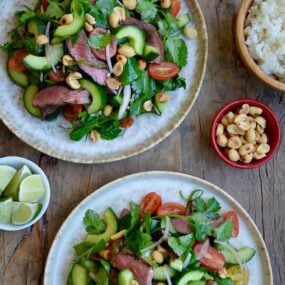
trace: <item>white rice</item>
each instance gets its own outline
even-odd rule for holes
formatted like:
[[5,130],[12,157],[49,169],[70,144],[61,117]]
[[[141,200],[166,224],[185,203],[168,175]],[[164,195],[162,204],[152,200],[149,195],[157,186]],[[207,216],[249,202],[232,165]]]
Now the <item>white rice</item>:
[[247,18],[245,31],[246,41],[250,54],[255,60],[261,69],[267,74],[272,76],[285,83],[285,0],[254,0],[252,5],[249,10],[249,14]]

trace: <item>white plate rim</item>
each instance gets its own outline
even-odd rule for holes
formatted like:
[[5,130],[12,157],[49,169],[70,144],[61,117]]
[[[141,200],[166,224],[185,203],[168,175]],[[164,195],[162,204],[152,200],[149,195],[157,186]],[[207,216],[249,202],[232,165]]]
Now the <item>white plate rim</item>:
[[245,218],[247,222],[252,228],[259,239],[255,243],[259,245],[258,247],[262,250],[266,260],[264,262],[267,271],[268,279],[270,283],[265,285],[273,285],[273,276],[271,263],[267,248],[263,238],[260,232],[255,223],[244,208],[230,195],[226,191],[212,183],[198,177],[183,173],[178,172],[164,171],[149,171],[145,172],[141,172],[132,174],[119,178],[100,187],[96,191],[91,193],[78,204],[71,212],[62,224],[54,238],[47,257],[44,271],[43,284],[48,285],[47,280],[48,278],[47,273],[50,266],[51,260],[55,250],[57,241],[64,233],[65,228],[68,224],[70,219],[72,220],[78,210],[83,207],[85,203],[92,199],[102,192],[104,192],[104,190],[126,181],[138,178],[150,176],[165,176],[163,177],[173,176],[177,178],[189,180],[205,185],[209,191],[213,194],[217,194],[223,197],[227,200],[239,210]]

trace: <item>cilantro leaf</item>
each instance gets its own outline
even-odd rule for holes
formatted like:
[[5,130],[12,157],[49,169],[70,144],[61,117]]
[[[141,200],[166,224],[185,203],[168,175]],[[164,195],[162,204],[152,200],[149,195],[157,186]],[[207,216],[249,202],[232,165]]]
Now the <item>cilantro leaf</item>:
[[218,285],[232,285],[234,284],[231,278],[229,278],[231,277],[221,278],[217,276],[213,279],[217,282]]
[[166,60],[170,61],[176,64],[180,67],[182,67],[186,65],[187,63],[187,48],[186,44],[184,40],[177,37],[169,37],[165,42]]
[[98,9],[100,11],[105,15],[107,15],[112,12],[115,5],[115,1],[113,0],[98,0],[95,5]]
[[139,226],[139,217],[140,209],[139,205],[133,202],[130,203],[130,208],[131,210],[129,224],[126,232],[126,236],[130,235],[133,230],[138,226]]
[[192,233],[190,233],[190,234],[177,237],[169,237],[167,243],[168,241],[168,244],[177,255],[180,256],[190,249],[191,249],[194,243],[194,237]]
[[157,7],[154,0],[138,0],[137,3],[135,10],[136,12],[140,14],[142,20],[147,22],[151,22],[152,21],[156,18],[157,14]]
[[215,219],[219,217],[220,216],[219,211],[221,208],[221,207],[218,201],[213,197],[207,200],[207,201],[200,197],[198,197],[193,200],[195,212],[198,212],[205,213],[206,217],[210,218],[211,219]]
[[178,76],[178,77],[167,80],[162,81],[161,84],[160,89],[164,91],[173,91],[179,88],[186,88],[186,83],[184,78]]
[[167,13],[164,13],[164,19],[159,21],[158,20],[157,26],[158,24],[158,30],[161,35],[163,38],[167,38],[169,34],[171,34],[179,30],[180,29],[179,22],[175,16],[174,18],[171,14]]
[[91,48],[97,49],[105,47],[111,42],[111,35],[108,33],[104,34],[97,34],[88,38],[88,43]]
[[126,244],[129,250],[130,250],[135,253],[135,254],[140,255],[140,250],[144,249],[146,247],[151,244],[151,241],[152,239],[150,234],[141,232],[141,231],[138,230],[133,232],[132,233],[126,240]]
[[28,20],[34,17],[36,17],[36,15],[35,11],[29,10],[25,11],[20,11],[16,12],[16,16],[20,23],[24,23]]
[[190,221],[193,226],[195,230],[195,236],[196,240],[201,241],[202,241],[206,240],[209,235],[210,235],[212,231],[212,227],[210,224],[209,220],[206,216],[205,214],[196,212],[190,216]]
[[90,209],[88,210],[87,210],[83,219],[86,231],[91,234],[98,234],[102,233],[105,229],[105,222],[100,218],[99,214]]
[[130,59],[129,57],[124,67],[124,69],[120,77],[121,81],[121,82],[123,85],[127,85],[138,79],[141,75],[142,72],[141,71],[138,67],[137,61],[136,59],[131,57]]
[[89,259],[90,256],[102,250],[106,247],[106,243],[103,239],[98,242],[98,243],[94,245],[94,243],[83,242],[74,246],[74,249],[76,253],[77,257],[78,258],[76,258],[78,262],[81,261],[81,262],[84,260]]
[[217,228],[213,229],[213,235],[218,239],[216,240],[224,241],[230,238],[232,234],[233,229],[233,225],[231,221],[225,221]]

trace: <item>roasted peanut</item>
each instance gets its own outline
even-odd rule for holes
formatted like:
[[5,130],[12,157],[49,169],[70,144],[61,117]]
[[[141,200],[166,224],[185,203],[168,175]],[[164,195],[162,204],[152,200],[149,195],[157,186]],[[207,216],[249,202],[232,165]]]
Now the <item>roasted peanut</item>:
[[221,122],[226,128],[229,124],[229,123],[226,117],[227,116],[223,116],[221,120]]
[[227,120],[230,124],[234,123],[235,114],[234,113],[230,111],[230,113],[229,111],[226,115]]
[[143,109],[147,112],[151,112],[152,108],[153,108],[153,104],[151,100],[148,100],[144,102],[143,105]]
[[111,14],[110,12],[109,19],[109,23],[112,28],[115,28],[119,26],[120,20],[120,15],[118,13],[112,12]]
[[229,138],[227,144],[228,147],[232,149],[239,149],[241,147],[242,143],[242,142],[239,136],[233,136]]
[[91,25],[95,25],[96,24],[96,20],[95,19],[91,14],[87,13],[86,16],[86,21]]
[[100,255],[103,259],[108,260],[110,259],[110,256],[111,254],[109,250],[103,250],[99,252],[99,257]]
[[231,135],[244,135],[245,133],[245,132],[239,129],[237,125],[233,124],[231,124],[227,126],[227,132]]
[[156,101],[160,103],[166,103],[168,102],[170,98],[168,94],[164,92],[160,92],[156,94],[155,97]]
[[253,106],[251,106],[249,111],[250,115],[255,116],[261,115],[263,111],[261,108]]
[[117,13],[120,17],[119,21],[120,19],[120,21],[124,21],[126,20],[126,16],[125,9],[121,7],[116,7],[113,9],[114,13]]
[[62,16],[60,20],[60,24],[62,25],[66,25],[71,23],[72,21],[73,23],[73,14],[66,14]]
[[99,134],[96,130],[92,130],[90,133],[89,137],[91,141],[96,142],[100,139],[100,132]]
[[268,142],[268,138],[266,134],[262,134],[257,142],[261,144],[263,143],[267,144]]
[[157,250],[155,250],[152,252],[152,256],[153,260],[159,264],[163,263],[164,259],[163,255],[162,254],[162,253]]
[[132,280],[130,283],[130,285],[140,285],[138,281],[136,280]]
[[171,1],[169,0],[160,0],[160,4],[161,8],[166,9],[168,9],[171,5]]
[[244,156],[248,154],[253,152],[254,148],[254,144],[250,143],[246,143],[248,144],[242,145],[239,149],[239,154],[242,156]]
[[46,44],[49,43],[49,38],[45,35],[41,34],[43,35],[38,35],[36,38],[36,43],[40,45]]
[[263,153],[265,154],[269,152],[270,150],[270,146],[268,144],[264,143],[261,144],[257,147],[256,152],[259,153],[263,154]]
[[263,117],[259,116],[255,118],[256,123],[261,127],[264,129],[266,128],[266,121]]
[[196,29],[190,26],[184,26],[183,31],[184,36],[185,36],[190,39],[196,38],[198,35],[198,33]]
[[122,1],[125,8],[129,10],[134,10],[136,8],[137,2],[136,0],[124,0]]
[[157,248],[158,251],[162,254],[164,258],[168,256],[168,251],[160,245],[158,245]]
[[119,81],[114,78],[110,77],[106,79],[106,83],[108,87],[112,90],[118,90],[120,88],[121,84]]
[[125,65],[127,61],[127,59],[124,55],[118,54],[116,56],[117,61],[123,63],[121,64]]
[[114,241],[119,239],[123,237],[124,237],[126,230],[125,229],[120,231],[119,232],[111,236],[111,240]]
[[66,78],[66,83],[73,89],[80,89],[81,87],[79,80],[79,79],[83,78],[82,77],[81,73],[77,72],[71,72]]
[[139,60],[138,61],[138,66],[140,70],[145,70],[147,65],[146,61],[145,61],[141,59]]
[[254,118],[250,116],[248,116],[248,121],[250,125],[250,129],[255,129],[257,124]]
[[228,157],[231,161],[235,161],[235,162],[239,160],[240,158],[240,156],[237,150],[233,149],[230,149],[228,153]]
[[118,53],[125,56],[126,57],[132,57],[136,55],[134,54],[136,54],[134,50],[131,46],[127,45],[123,45],[118,49]]
[[253,155],[254,159],[259,160],[264,159],[262,158],[266,157],[266,154],[264,153],[259,153],[255,152]]
[[250,163],[253,159],[253,153],[249,153],[244,156],[241,156],[241,161],[244,163]]
[[247,115],[248,114],[250,110],[250,106],[247,104],[243,104],[241,109],[239,110],[239,114],[246,114]]
[[92,32],[93,30],[93,26],[86,21],[84,25],[85,30],[88,32]]
[[117,61],[113,67],[113,72],[115,76],[120,76],[122,73],[124,69],[124,66],[122,62],[118,61],[118,63]]
[[67,54],[63,56],[62,61],[63,65],[66,66],[70,66],[74,63],[74,59],[69,55]]
[[257,131],[261,136],[264,132],[264,128],[263,128],[259,125],[257,125],[256,128]]
[[217,138],[217,144],[221,147],[226,147],[227,145],[228,140],[226,136],[223,134],[222,135],[218,135]]
[[113,110],[113,106],[111,105],[106,105],[103,110],[103,113],[105,117],[109,117],[111,114]]
[[256,141],[256,136],[255,131],[254,129],[250,129],[248,130],[247,131],[245,137],[246,137],[246,141],[249,143],[252,143]]
[[216,131],[216,136],[219,135],[225,134],[224,133],[224,125],[220,124],[218,124]]

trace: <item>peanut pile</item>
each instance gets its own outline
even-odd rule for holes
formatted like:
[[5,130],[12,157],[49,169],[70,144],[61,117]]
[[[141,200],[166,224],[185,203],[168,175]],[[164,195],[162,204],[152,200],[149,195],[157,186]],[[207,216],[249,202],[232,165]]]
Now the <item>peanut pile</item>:
[[268,142],[268,138],[265,132],[266,126],[266,122],[265,118],[261,116],[263,111],[260,107],[250,106],[247,104],[243,104],[241,108],[234,113],[230,111],[224,116],[222,118],[216,129],[216,136],[217,144],[224,149],[224,151],[230,160],[235,162],[240,161],[244,163],[250,163],[253,159],[258,160],[265,158],[270,149]]

